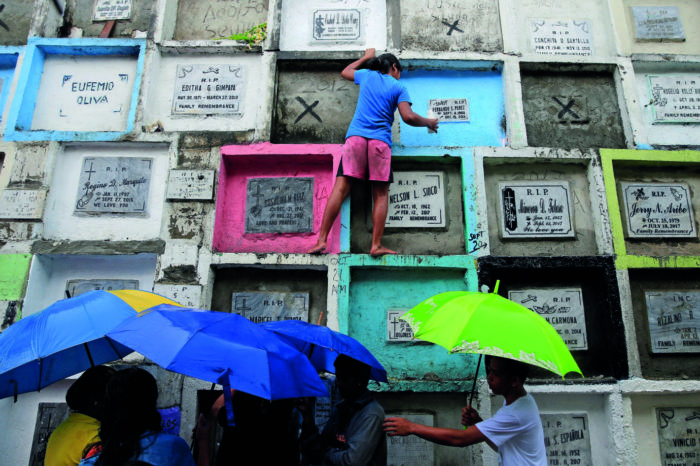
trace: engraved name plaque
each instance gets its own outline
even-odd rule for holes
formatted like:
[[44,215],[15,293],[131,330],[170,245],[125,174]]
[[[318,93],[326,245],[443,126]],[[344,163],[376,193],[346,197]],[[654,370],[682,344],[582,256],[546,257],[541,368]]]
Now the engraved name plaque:
[[501,221],[502,238],[573,238],[575,234],[572,218],[572,204],[569,183],[565,181],[554,181],[550,182],[499,182]]
[[147,214],[147,209],[153,159],[149,158],[125,157],[86,157],[83,161],[79,182],[74,213],[79,214],[99,214],[108,213],[142,215]]
[[659,238],[670,237],[693,238],[697,237],[697,233],[690,196],[690,189],[686,183],[642,183],[620,182],[624,205],[624,216],[627,229],[626,233],[629,238]]
[[243,115],[242,103],[244,99],[244,67],[240,65],[213,65],[191,64],[178,64],[176,70],[172,114],[224,114]]
[[232,294],[232,313],[241,315],[256,323],[262,322],[288,320],[297,320],[308,321],[309,303],[309,293],[275,292],[237,292]]
[[645,295],[651,343],[652,353],[700,353],[700,291],[686,290],[677,290],[675,291],[646,291]]
[[446,226],[444,172],[394,172],[394,182],[390,185],[388,213],[386,223],[386,228],[421,228],[442,227]]

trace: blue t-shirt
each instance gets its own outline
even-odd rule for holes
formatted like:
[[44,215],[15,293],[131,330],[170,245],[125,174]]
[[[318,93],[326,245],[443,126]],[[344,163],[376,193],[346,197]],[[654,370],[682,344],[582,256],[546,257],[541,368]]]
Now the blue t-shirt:
[[370,139],[378,139],[391,146],[391,129],[394,119],[394,114],[400,102],[411,102],[407,89],[394,78],[388,74],[383,74],[377,71],[364,69],[355,71],[354,77],[355,83],[361,87],[353,119],[346,134],[346,139],[351,136],[360,136]]

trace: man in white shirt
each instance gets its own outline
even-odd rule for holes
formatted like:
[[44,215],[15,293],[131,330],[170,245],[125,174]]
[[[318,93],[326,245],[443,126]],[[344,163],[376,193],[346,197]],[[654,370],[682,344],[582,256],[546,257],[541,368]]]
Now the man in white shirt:
[[546,466],[547,462],[543,431],[538,409],[534,400],[526,391],[523,386],[528,370],[528,365],[514,360],[486,356],[487,382],[493,394],[504,396],[504,406],[491,418],[484,421],[470,405],[463,409],[461,420],[463,425],[468,426],[465,430],[424,426],[399,417],[388,417],[384,423],[384,429],[390,437],[397,436],[415,435],[429,441],[443,445],[462,447],[484,442],[499,453],[499,463],[503,466]]

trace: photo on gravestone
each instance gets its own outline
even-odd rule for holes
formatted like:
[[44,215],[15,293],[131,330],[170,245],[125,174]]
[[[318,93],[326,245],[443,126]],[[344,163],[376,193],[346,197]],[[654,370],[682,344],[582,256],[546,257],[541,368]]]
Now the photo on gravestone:
[[317,41],[354,42],[363,42],[360,40],[363,31],[361,11],[356,9],[331,9],[329,10],[314,10],[312,18],[312,40]]
[[[387,437],[387,466],[422,466],[434,464],[435,458],[435,444],[426,440],[413,435],[403,437],[399,436],[393,437]],[[429,426],[434,426],[434,414],[409,413],[401,412],[394,412],[392,413],[387,413],[387,417],[392,416],[399,416],[416,423]]]
[[446,226],[444,172],[395,171],[394,176],[394,182],[390,185],[389,196],[389,203],[387,217],[385,224],[385,228],[433,228]]
[[44,462],[48,440],[55,428],[68,418],[70,411],[66,403],[51,403],[41,402],[38,404],[37,417],[34,433],[30,457],[29,466],[44,466]]
[[695,223],[690,189],[687,183],[645,183],[627,182],[621,181],[619,187],[623,203],[622,216],[626,237],[631,239],[650,238],[683,238],[692,239],[697,238],[697,228]]
[[6,189],[0,194],[0,219],[41,220],[46,196],[46,191],[42,190]]
[[657,431],[659,444],[660,464],[664,466],[694,466],[698,464],[700,456],[699,444],[700,446],[700,407],[657,407],[655,411],[657,424]]
[[146,216],[148,211],[148,200],[153,163],[153,159],[149,158],[125,157],[84,157],[82,165],[75,204],[74,215],[122,214],[132,216]]
[[245,74],[243,65],[223,65],[177,64],[172,109],[172,114],[177,115],[198,114],[225,114],[240,117],[244,114],[243,104],[245,85]]
[[388,309],[386,312],[386,319],[387,333],[386,342],[409,342],[414,341],[414,336],[411,328],[407,321],[400,320],[400,317],[408,311],[408,308],[403,308],[399,309]]
[[256,323],[273,321],[292,320],[300,320],[308,323],[309,313],[309,293],[290,292],[260,291],[236,292],[232,293],[232,313],[241,315]]
[[675,123],[700,123],[700,74],[689,75],[647,75],[647,79],[651,109],[653,115],[652,124]]
[[583,303],[582,288],[530,288],[519,290],[508,290],[509,299],[526,307],[541,316],[556,329],[570,350],[588,350],[585,313]]
[[570,187],[568,181],[520,182],[499,182],[501,225],[501,234],[503,239],[512,238],[542,239],[547,238],[574,238],[573,213]]
[[652,353],[700,353],[700,291],[692,290],[676,290],[672,291],[648,291],[644,292],[648,319],[650,341]]
[[631,6],[632,15],[634,20],[636,34],[634,38],[638,41],[685,41],[685,36],[678,6],[672,6]]
[[106,291],[131,289],[135,290],[139,289],[139,280],[119,279],[72,279],[67,281],[65,291],[66,297],[75,297],[87,292],[95,290],[102,290]]
[[437,118],[440,124],[454,122],[470,122],[468,98],[453,98],[449,99],[429,99],[427,118]]
[[547,464],[551,466],[594,465],[592,461],[589,425],[587,413],[572,413],[540,414],[544,435],[545,445],[547,456]]
[[172,169],[169,173],[167,193],[166,198],[170,200],[197,200],[208,201],[213,199],[214,180],[215,176],[215,170],[211,169]]
[[593,41],[591,21],[586,19],[568,19],[564,20],[544,19],[531,19],[530,24],[530,36],[532,51],[537,54],[542,55],[557,56],[562,55],[589,56],[593,55]]
[[245,233],[311,233],[313,228],[314,177],[277,177],[273,178],[248,178],[246,200],[245,223]]
[[93,21],[99,21],[120,20],[129,19],[131,15],[132,0],[95,0]]

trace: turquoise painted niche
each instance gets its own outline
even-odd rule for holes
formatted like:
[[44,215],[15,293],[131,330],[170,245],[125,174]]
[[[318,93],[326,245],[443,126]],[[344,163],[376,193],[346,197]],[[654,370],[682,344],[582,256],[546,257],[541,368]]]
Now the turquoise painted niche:
[[505,134],[505,118],[502,73],[495,64],[490,70],[409,69],[402,73],[400,80],[407,88],[413,102],[412,109],[422,116],[427,116],[430,100],[441,99],[467,99],[469,110],[469,122],[441,122],[437,134],[429,134],[426,128],[411,127],[400,121],[400,144],[406,146],[446,146],[451,147],[504,146]]
[[428,373],[427,381],[433,379],[432,374],[442,379],[449,380],[471,379],[475,370],[478,356],[463,354],[449,354],[445,348],[425,342],[387,342],[387,310],[400,308],[407,310],[433,295],[447,291],[468,290],[465,280],[466,269],[440,269],[424,267],[408,269],[364,269],[352,268],[351,273],[348,316],[348,334],[362,342],[386,368],[390,379],[409,380],[423,380]]
[[[24,56],[17,81],[17,86],[10,108],[4,138],[9,141],[55,140],[60,141],[108,141],[119,140],[133,130],[144,62],[146,39],[59,39],[35,37],[30,39],[25,49]],[[126,57],[134,60],[135,64],[129,99],[129,105],[125,127],[118,130],[93,131],[56,129],[32,129],[42,78],[47,58],[78,57]],[[63,77],[63,85],[95,89],[107,84],[94,82],[73,83],[71,74],[66,73]],[[92,95],[91,103],[104,103],[108,100],[102,96],[98,99]],[[115,105],[113,112],[121,111],[121,106]],[[56,118],[65,116],[59,113]],[[122,80],[126,74],[119,76]]]

